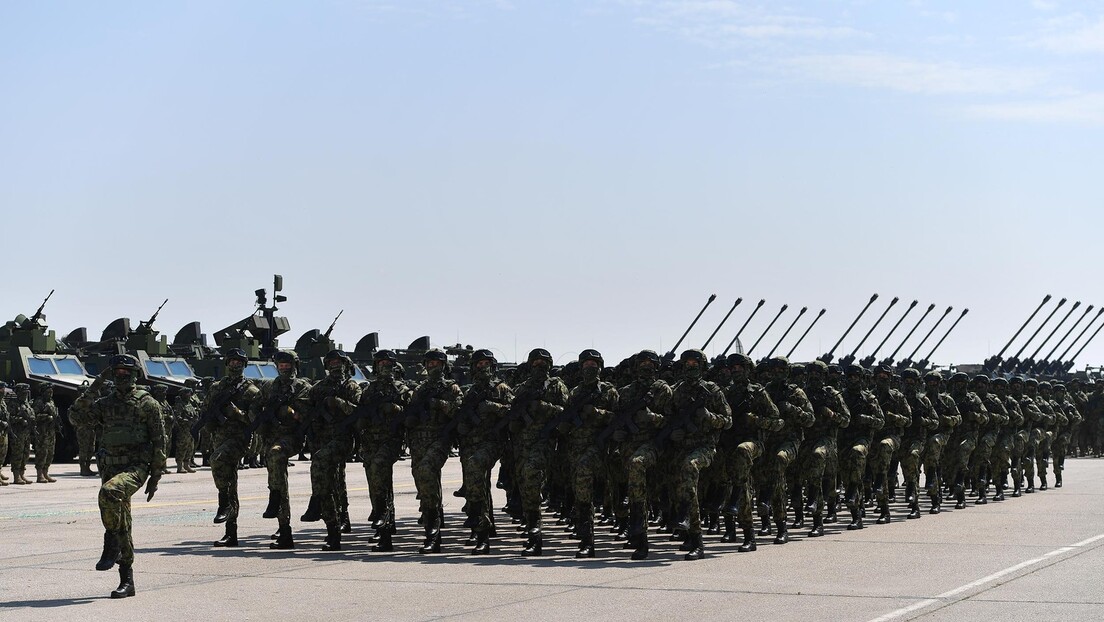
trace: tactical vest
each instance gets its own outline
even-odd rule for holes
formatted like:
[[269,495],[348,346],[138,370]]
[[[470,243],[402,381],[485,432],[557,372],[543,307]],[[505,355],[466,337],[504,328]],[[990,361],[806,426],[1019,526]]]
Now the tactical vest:
[[152,456],[152,440],[149,435],[148,421],[142,412],[141,403],[146,397],[153,398],[143,389],[135,389],[125,396],[120,396],[114,392],[100,400],[97,404],[103,419],[103,431],[99,441],[105,454],[104,465],[110,465],[149,462]]

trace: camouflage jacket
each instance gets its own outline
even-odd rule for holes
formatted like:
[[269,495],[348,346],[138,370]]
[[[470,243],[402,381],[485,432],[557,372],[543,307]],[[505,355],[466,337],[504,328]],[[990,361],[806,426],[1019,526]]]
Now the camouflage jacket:
[[412,391],[402,380],[377,378],[362,389],[357,409],[355,429],[362,440],[369,443],[401,439],[404,415],[404,410],[410,402]]
[[564,411],[559,419],[564,421],[560,424],[561,432],[566,431],[569,451],[576,456],[593,445],[598,435],[608,426],[617,407],[619,395],[612,383],[599,380],[594,382],[579,384],[570,391]]
[[671,414],[673,407],[672,401],[673,391],[667,383],[658,379],[652,380],[637,380],[619,389],[619,399],[614,423],[625,421],[626,439],[624,443],[626,450],[630,450],[654,439],[658,430],[663,424],[667,416]]
[[33,406],[35,413],[35,426],[37,435],[42,435],[57,431],[60,427],[61,422],[59,416],[58,409],[53,401],[46,401],[39,399],[34,401]]
[[981,397],[988,415],[988,422],[982,429],[983,432],[993,432],[1000,433],[1008,428],[1011,418],[1003,400],[996,393],[987,392]]
[[276,407],[280,432],[285,433],[294,426],[310,434],[312,447],[318,447],[332,440],[341,439],[351,443],[352,431],[340,425],[353,412],[359,403],[362,391],[358,382],[344,375],[334,376],[326,375],[312,386],[305,379],[295,378],[296,385],[273,386],[271,390],[277,392],[267,408]]
[[987,410],[981,398],[974,392],[967,391],[962,394],[953,396],[961,418],[961,424],[957,427],[956,432],[961,435],[976,435],[987,423],[989,419]]
[[849,426],[851,422],[851,412],[842,395],[836,388],[828,385],[817,387],[806,387],[806,394],[814,411],[815,421],[811,427],[806,431],[806,438],[822,438],[827,437],[837,439],[839,429]]
[[722,446],[735,446],[747,440],[762,440],[766,432],[772,429],[781,429],[785,424],[779,413],[778,409],[762,385],[749,382],[745,384],[730,383],[725,394],[732,411],[732,427],[722,432],[720,441]]
[[716,445],[721,430],[731,427],[732,421],[731,409],[722,391],[715,383],[702,379],[696,380],[684,380],[676,384],[672,390],[672,399],[673,413],[664,423],[665,427],[672,426],[672,432],[679,427],[685,431],[683,439],[674,443],[678,447],[712,447]]
[[938,428],[934,431],[940,434],[949,434],[953,432],[954,428],[961,424],[962,420],[958,407],[954,399],[947,393],[938,392],[933,395],[929,395],[929,399],[934,407],[938,422]]
[[242,376],[235,377],[227,376],[214,383],[205,398],[201,411],[201,417],[209,418],[208,430],[217,438],[242,437],[250,426],[249,412],[252,404],[260,394],[260,389],[250,380]]
[[[277,438],[298,433],[305,426],[304,422],[310,417],[326,419],[331,422],[341,416],[341,408],[334,409],[324,401],[330,395],[347,396],[345,382],[337,383],[331,380],[327,386],[330,391],[322,389],[314,393],[310,380],[296,376],[278,376],[259,387],[259,393],[250,405],[250,418],[260,434],[266,438]],[[328,377],[315,385],[315,387],[327,381]]]
[[891,387],[885,390],[878,390],[875,395],[882,408],[885,424],[877,438],[884,438],[891,435],[902,435],[904,431],[912,422],[912,410],[905,395],[898,390]]
[[804,437],[804,430],[812,426],[816,421],[811,402],[803,390],[796,385],[786,382],[766,384],[766,389],[771,399],[778,407],[781,418],[785,420],[785,426],[780,430],[770,432],[764,441],[771,447],[787,441],[800,442]]
[[939,428],[939,416],[928,396],[923,393],[912,391],[908,391],[904,393],[912,413],[910,422],[904,430],[904,438],[911,440],[925,440],[928,431],[933,431]]
[[557,377],[549,377],[543,380],[535,377],[530,377],[516,387],[512,410],[511,433],[526,442],[537,442],[550,421],[561,414],[567,402],[568,390],[565,383]]
[[486,442],[499,442],[505,437],[505,432],[501,423],[508,414],[514,399],[513,391],[508,384],[498,378],[490,378],[482,382],[473,383],[464,395],[457,415],[456,430],[463,442],[470,445]]
[[100,460],[101,464],[112,466],[129,465],[141,465],[151,472],[158,471],[164,466],[166,459],[163,422],[157,401],[145,390],[135,387],[124,393],[116,389],[92,402],[87,394],[81,398],[81,407],[87,409],[90,419],[102,426],[103,431],[100,437],[100,446],[105,455]]
[[426,440],[436,439],[442,436],[442,432],[455,415],[462,398],[461,388],[452,378],[443,376],[438,380],[427,379],[420,383],[412,392],[409,404],[405,411],[405,419],[408,440],[415,438]]
[[884,427],[885,420],[883,411],[874,393],[866,389],[852,390],[845,388],[842,394],[843,399],[851,413],[851,420],[849,425],[841,431],[839,440],[841,447],[848,442],[863,438],[872,438],[874,433]]

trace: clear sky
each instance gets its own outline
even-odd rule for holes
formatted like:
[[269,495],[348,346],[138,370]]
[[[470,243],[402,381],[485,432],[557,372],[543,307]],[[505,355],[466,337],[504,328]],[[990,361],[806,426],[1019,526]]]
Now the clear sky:
[[[913,298],[921,302],[886,349],[892,349],[928,303],[959,308],[971,310],[934,358],[940,363],[977,362],[1000,348],[1045,294],[1104,305],[1100,282],[1104,146],[1104,2],[1028,1],[951,2],[515,1],[428,2],[331,0],[311,2],[7,2],[0,5],[0,207],[5,261],[0,316],[30,313],[52,287],[48,323],[61,334],[85,325],[94,338],[115,317],[142,318],[168,297],[157,326],[171,335],[184,323],[199,319],[208,335],[250,313],[254,291],[282,273],[293,338],[346,310],[334,334],[349,349],[365,333],[379,330],[384,347],[403,347],[420,335],[494,348],[505,360],[545,346],[562,362],[593,346],[614,360],[645,347],[669,349],[711,292],[719,297],[684,345],[700,346],[738,295],[746,299],[716,340],[719,352],[760,297],[769,301],[744,334],[749,346],[785,302],[791,307],[755,353],[767,353],[801,305],[811,308],[781,349],[785,350],[822,306],[829,310],[793,358],[806,361],[830,348],[873,292],[883,295],[837,354],[848,352],[892,296],[903,298],[859,354],[868,353]],[[1103,336],[1085,350],[1081,362],[1104,363]]]

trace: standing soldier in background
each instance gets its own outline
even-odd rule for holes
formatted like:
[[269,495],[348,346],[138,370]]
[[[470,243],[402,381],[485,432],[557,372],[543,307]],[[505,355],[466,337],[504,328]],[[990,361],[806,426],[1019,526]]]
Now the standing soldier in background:
[[[75,431],[78,444],[78,459],[81,476],[93,476],[97,475],[91,468],[91,462],[97,446],[98,429],[94,425],[90,424],[80,411],[78,404],[83,402],[79,399],[92,390],[90,385],[83,388],[77,400],[68,410],[68,418]],[[105,381],[100,390],[101,395],[105,395],[113,389],[112,381]],[[90,398],[95,399],[98,395],[90,394]]]
[[224,536],[213,544],[219,547],[237,547],[237,520],[239,513],[238,484],[238,466],[247,449],[250,405],[259,393],[259,389],[242,374],[248,359],[243,349],[234,348],[225,354],[226,365],[224,377],[211,386],[201,410],[200,424],[205,426],[211,436],[213,446],[210,462],[213,477],[218,493],[218,506],[213,523],[226,523]]
[[675,533],[685,534],[687,541],[685,560],[699,560],[705,557],[698,490],[700,473],[712,463],[720,430],[731,427],[731,409],[718,385],[703,378],[708,366],[708,360],[704,352],[692,349],[683,352],[680,358],[682,379],[673,389],[672,402],[675,414],[665,423],[673,450],[672,463],[676,484],[674,492],[677,511],[673,527]]
[[173,408],[173,418],[175,430],[177,473],[194,473],[193,463],[195,450],[194,441],[190,431],[198,419],[198,410],[193,400],[193,390],[186,386],[177,394]]
[[[312,437],[311,472],[311,504],[302,520],[315,519],[314,512],[324,521],[327,533],[322,551],[340,551],[343,517],[342,495],[345,489],[344,466],[353,449],[353,437],[348,428],[340,425],[356,408],[361,394],[360,385],[351,378],[353,362],[342,350],[332,350],[323,357],[327,375],[310,388],[307,394],[310,433]],[[268,461],[281,460],[283,464],[283,495],[286,500],[286,465],[289,457],[298,446],[287,445],[279,455],[271,453]],[[272,548],[293,548],[290,525],[286,526],[282,522],[278,539]],[[277,365],[298,370],[298,360],[293,353],[277,353]],[[295,377],[285,369],[281,369],[281,377]],[[294,397],[289,397],[284,403],[293,403]]]
[[[123,598],[134,595],[132,525],[130,498],[146,483],[147,502],[153,499],[166,458],[163,442],[162,415],[156,401],[145,391],[136,385],[137,377],[141,372],[137,359],[129,355],[114,355],[109,362],[109,366],[94,382],[91,389],[80,398],[81,411],[91,420],[103,425],[102,458],[99,463],[102,485],[99,492],[99,505],[102,521],[105,528],[103,553],[95,569],[105,571],[119,563],[120,585],[111,594],[111,598]],[[115,390],[107,396],[91,401],[108,375],[114,378]]]
[[[174,428],[174,412],[168,397],[168,386],[159,384],[150,385],[149,391],[152,396],[157,402],[161,410],[162,416],[163,433],[164,433],[163,445],[167,453],[171,451],[172,447],[172,435]],[[169,474],[167,464],[164,468],[163,474]]]
[[13,474],[13,483],[26,485],[33,483],[25,478],[26,464],[29,458],[30,445],[35,425],[35,413],[30,401],[31,389],[29,384],[23,383],[15,384],[16,400],[15,406],[10,413],[10,427],[9,446],[11,466]]
[[306,415],[308,407],[306,396],[311,382],[297,376],[298,361],[294,354],[281,351],[273,356],[279,376],[260,387],[260,392],[250,405],[251,429],[254,433],[252,437],[265,440],[266,463],[268,478],[269,500],[262,516],[267,519],[278,518],[277,544],[291,541],[290,518],[290,504],[288,490],[288,459],[298,451],[302,442],[301,421]]
[[411,392],[405,383],[395,377],[396,354],[390,350],[377,350],[373,357],[373,379],[362,391],[355,418],[355,427],[359,439],[360,455],[367,478],[371,508],[370,520],[376,532],[377,543],[371,549],[375,552],[389,552],[393,550],[392,537],[395,532],[395,520],[393,470],[401,452],[403,411],[409,402]]
[[461,390],[457,383],[452,379],[446,353],[438,349],[431,349],[424,354],[424,362],[427,378],[414,389],[406,414],[405,420],[411,459],[411,470],[418,493],[419,509],[425,532],[425,540],[419,553],[439,553],[443,515],[441,470],[449,455],[451,444],[447,434],[442,433],[445,427],[453,417],[461,399]]
[[8,439],[10,424],[10,415],[4,397],[6,396],[7,386],[4,382],[0,382],[0,486],[7,486],[9,478],[3,474],[3,466],[8,450]]
[[667,383],[656,377],[661,363],[658,354],[650,350],[644,350],[632,357],[631,364],[634,377],[633,381],[619,390],[619,399],[615,418],[607,430],[614,443],[620,444],[618,451],[623,461],[626,480],[629,516],[628,544],[634,549],[631,558],[636,561],[646,559],[649,553],[647,530],[648,475],[658,460],[655,437],[671,407],[672,390]]
[[501,419],[507,415],[514,397],[510,387],[496,375],[497,361],[490,350],[480,349],[472,353],[471,368],[472,384],[465,395],[458,414],[457,431],[460,437],[462,472],[469,514],[474,520],[475,546],[472,551],[472,555],[485,555],[491,552],[489,540],[494,530],[493,515],[493,503],[490,487],[491,469],[502,454],[503,446],[502,434],[498,425]]
[[57,433],[60,422],[58,410],[53,400],[53,387],[47,384],[40,387],[39,396],[33,403],[35,414],[35,463],[38,483],[56,483],[56,479],[49,475],[49,469],[52,464],[54,457]]
[[552,445],[541,434],[550,421],[562,413],[568,394],[567,386],[558,378],[550,376],[553,360],[550,353],[542,348],[536,348],[528,354],[529,376],[517,388],[509,417],[509,429],[519,451],[518,456],[524,521],[528,532],[527,543],[521,554],[525,556],[538,556],[542,554],[542,521],[541,509],[542,495],[551,464]]

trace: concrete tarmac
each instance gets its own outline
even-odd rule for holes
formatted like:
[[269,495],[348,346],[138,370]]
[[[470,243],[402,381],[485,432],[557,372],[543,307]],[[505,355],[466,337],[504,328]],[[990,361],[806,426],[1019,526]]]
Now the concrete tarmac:
[[[762,536],[757,552],[741,554],[715,536],[706,536],[707,559],[685,563],[676,543],[653,534],[653,555],[645,561],[634,563],[606,529],[599,527],[597,559],[574,560],[575,542],[547,516],[544,557],[521,558],[523,540],[503,514],[496,515],[500,532],[489,557],[471,557],[459,499],[451,497],[461,480],[459,460],[452,458],[444,469],[446,522],[441,555],[419,555],[415,492],[407,461],[396,464],[396,500],[399,523],[395,554],[370,553],[366,481],[360,463],[348,464],[353,533],[345,536],[341,552],[322,552],[323,524],[298,522],[309,495],[309,462],[297,462],[290,470],[295,551],[272,551],[267,547],[276,522],[260,516],[268,500],[264,469],[240,471],[241,511],[238,549],[212,548],[223,527],[213,523],[215,492],[209,470],[164,476],[154,501],[147,503],[141,492],[133,497],[136,597],[113,601],[106,596],[118,584],[118,573],[94,571],[103,540],[96,502],[98,479],[77,477],[75,465],[55,465],[58,483],[0,488],[0,621],[97,619],[290,620],[699,620],[905,620],[1100,621],[1104,616],[1104,459],[1068,459],[1064,487],[1004,501],[906,521],[904,505],[894,504],[894,522],[848,533],[843,523],[828,526],[826,537],[810,539],[796,529],[794,542],[778,547]],[[496,490],[496,508],[504,504],[503,492]]]

